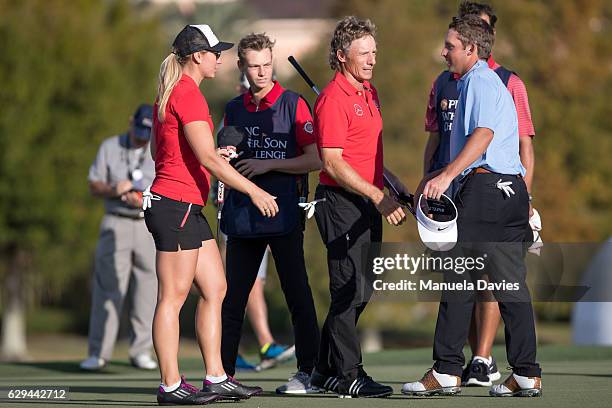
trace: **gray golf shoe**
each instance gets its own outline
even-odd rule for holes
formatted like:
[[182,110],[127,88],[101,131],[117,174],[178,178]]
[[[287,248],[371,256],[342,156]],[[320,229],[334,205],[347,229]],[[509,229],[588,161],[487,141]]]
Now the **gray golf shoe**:
[[311,384],[311,376],[305,372],[299,371],[291,377],[287,383],[277,388],[276,391],[277,394],[307,394],[320,393],[325,391]]

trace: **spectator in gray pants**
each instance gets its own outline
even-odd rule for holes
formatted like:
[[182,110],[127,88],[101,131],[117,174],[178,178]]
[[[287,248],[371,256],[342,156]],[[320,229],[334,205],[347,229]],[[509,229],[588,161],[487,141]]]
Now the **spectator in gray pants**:
[[156,304],[157,282],[155,270],[155,248],[153,238],[146,228],[142,206],[142,191],[152,183],[155,173],[154,165],[148,145],[152,123],[152,105],[141,105],[130,120],[129,132],[106,139],[101,145],[88,176],[91,194],[104,199],[105,214],[101,223],[99,240],[96,250],[92,289],[92,301],[89,330],[89,357],[80,364],[81,369],[91,371],[102,369],[111,357],[116,339],[123,306],[130,286],[131,303],[130,317],[131,331],[129,353],[131,364],[139,369],[157,369],[157,364],[151,357],[150,352],[152,344],[152,321]]

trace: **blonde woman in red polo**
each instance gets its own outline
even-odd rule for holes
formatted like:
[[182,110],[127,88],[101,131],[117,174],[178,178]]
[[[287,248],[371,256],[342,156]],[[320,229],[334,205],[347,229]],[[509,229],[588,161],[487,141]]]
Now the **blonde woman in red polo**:
[[[225,374],[220,357],[221,323],[221,307],[226,291],[226,281],[220,254],[207,221],[201,212],[209,194],[211,173],[231,187],[248,195],[264,216],[273,217],[279,211],[274,198],[237,172],[216,152],[212,134],[213,126],[207,103],[198,86],[203,80],[214,78],[222,51],[232,48],[233,44],[219,41],[208,25],[187,25],[177,36],[173,44],[173,51],[161,64],[157,99],[154,109],[152,152],[156,168],[156,176],[145,204],[145,221],[154,238],[157,251],[158,298],[153,325],[153,338],[160,369],[161,383],[157,395],[158,404],[200,405],[219,399],[244,399],[262,392],[261,388],[244,386]],[[190,385],[180,376],[178,366],[179,314],[193,283],[200,293],[196,315],[196,333],[206,367],[206,376],[202,390]]]

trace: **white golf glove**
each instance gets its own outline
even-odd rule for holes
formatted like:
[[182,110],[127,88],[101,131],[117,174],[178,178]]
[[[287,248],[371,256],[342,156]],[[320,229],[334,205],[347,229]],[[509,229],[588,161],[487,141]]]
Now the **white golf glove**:
[[538,211],[534,207],[533,214],[529,220],[529,224],[533,232],[534,237],[533,238],[533,243],[528,249],[529,252],[535,254],[539,256],[541,249],[543,246],[543,242],[541,236],[542,225],[541,218]]
[[298,203],[299,206],[302,207],[307,214],[307,218],[310,219],[314,215],[315,211],[315,207],[318,202],[322,202],[327,200],[324,198],[322,199],[314,200],[310,202],[304,203]]
[[158,201],[161,200],[161,197],[157,195],[151,193],[149,185],[143,192],[143,200],[142,209],[144,210],[148,210],[146,209],[151,208],[151,201],[154,200]]
[[514,190],[510,187],[513,183],[510,181],[503,182],[501,178],[496,182],[496,187],[505,193],[508,198],[512,195],[516,195],[515,194]]

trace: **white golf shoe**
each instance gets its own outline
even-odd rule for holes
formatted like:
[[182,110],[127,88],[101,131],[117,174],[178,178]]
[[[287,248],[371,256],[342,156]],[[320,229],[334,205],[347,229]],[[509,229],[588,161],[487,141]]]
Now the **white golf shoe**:
[[89,371],[96,371],[100,370],[105,367],[106,363],[107,362],[103,359],[99,357],[95,356],[89,356],[88,358],[84,360],[80,363],[80,367],[82,370]]
[[133,366],[140,369],[149,370],[153,370],[157,369],[158,365],[156,361],[152,358],[150,354],[146,353],[141,353],[134,357],[130,358],[130,361]]

